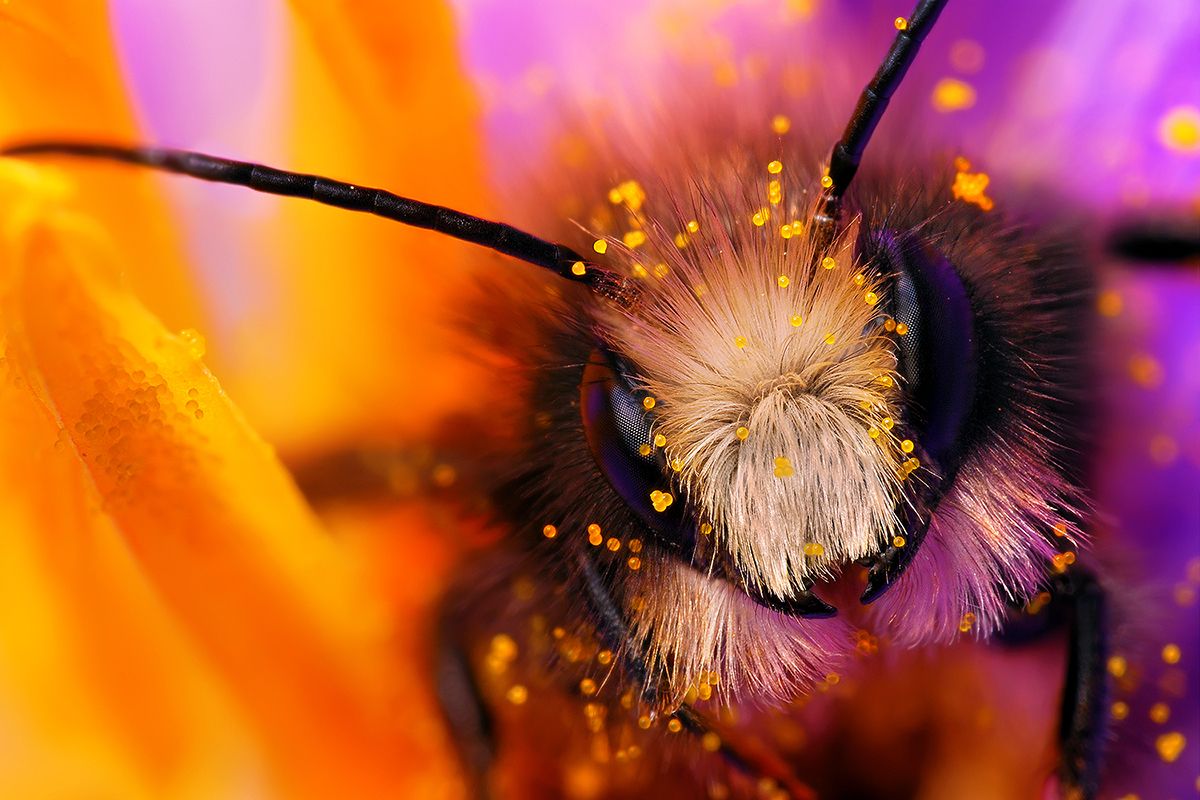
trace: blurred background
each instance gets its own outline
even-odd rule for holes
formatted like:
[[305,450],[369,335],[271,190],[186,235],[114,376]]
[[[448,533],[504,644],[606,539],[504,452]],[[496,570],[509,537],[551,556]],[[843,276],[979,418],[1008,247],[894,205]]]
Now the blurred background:
[[[490,370],[456,339],[452,319],[475,276],[522,267],[429,234],[226,187],[133,174],[117,167],[60,165],[61,190],[8,165],[1,172],[6,372],[0,440],[6,484],[0,550],[0,795],[31,798],[461,796],[463,789],[433,702],[429,666],[430,620],[449,573],[499,534],[459,513],[460,465],[440,458],[434,434],[485,416]],[[678,68],[711,70],[715,85],[748,84],[782,68],[798,101],[829,73],[857,85],[868,80],[910,4],[877,0],[676,0],[388,2],[68,0],[37,4],[11,0],[0,7],[0,143],[49,134],[154,142],[359,181],[501,220],[547,156],[568,161],[573,144],[562,115],[669,97]],[[1200,224],[1200,7],[1193,0],[1017,1],[1003,4],[951,3],[889,112],[912,115],[931,146],[961,148],[997,182],[1047,189],[1094,238],[1122,220],[1164,219],[1195,233]],[[1195,263],[1118,263],[1093,249],[1102,284],[1095,315],[1077,323],[1095,330],[1099,344],[1096,486],[1103,553],[1129,598],[1114,675],[1114,780],[1106,797],[1193,797],[1200,787],[1200,274]],[[176,363],[156,350],[165,335],[184,346],[183,364],[219,434],[187,419],[152,443],[165,468],[196,460],[198,479],[178,484],[114,477],[92,459],[123,441],[79,387],[111,380],[104,363],[144,369],[116,344],[76,363],[56,354],[65,330],[87,342],[144,341],[139,358]],[[104,262],[127,281],[131,298],[112,299],[103,288],[77,302],[58,285],[16,282],[17,271]],[[365,497],[338,477],[338,460],[363,451],[393,451],[387,500]],[[188,516],[174,545],[161,546],[157,517],[141,510],[151,495]],[[91,450],[62,432],[90,412]],[[47,203],[63,203],[87,225],[50,214]],[[565,794],[587,797],[590,784],[563,781]],[[104,310],[89,328],[82,307]],[[30,235],[31,215],[50,227]],[[131,297],[160,321],[142,319]]]

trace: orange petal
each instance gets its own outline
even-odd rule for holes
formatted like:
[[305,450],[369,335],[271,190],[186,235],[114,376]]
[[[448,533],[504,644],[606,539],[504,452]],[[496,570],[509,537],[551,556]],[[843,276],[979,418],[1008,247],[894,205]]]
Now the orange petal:
[[[125,141],[139,139],[109,35],[109,22],[105,4],[86,0],[65,0],[49,4],[20,2],[0,4],[0,74],[6,75],[0,98],[0,146],[42,137],[65,137]],[[71,170],[74,200],[121,242],[132,284],[139,296],[170,324],[180,327],[201,324],[201,311],[186,264],[179,257],[177,236],[153,178],[118,166],[98,166],[72,162]]]
[[[220,359],[222,378],[266,438],[288,451],[338,442],[425,435],[433,419],[478,403],[480,392],[465,392],[463,386],[485,386],[487,377],[451,340],[468,275],[481,264],[498,270],[523,269],[475,247],[433,233],[297,201],[284,201],[261,233],[262,250],[270,252],[279,295],[244,323],[244,338]],[[314,0],[296,0],[297,19],[292,44],[290,120],[284,127],[292,137],[285,155],[271,157],[293,167],[390,189],[398,193],[488,216],[492,212],[484,184],[477,106],[456,54],[452,15],[444,3],[395,4],[374,0],[353,5],[355,10]]]
[[[33,203],[50,179],[22,164],[0,159],[0,334],[3,340],[0,464],[11,500],[0,519],[16,522],[35,572],[25,596],[66,592],[74,604],[29,622],[72,628],[89,660],[79,665],[105,690],[92,698],[79,688],[80,699],[111,715],[129,699],[134,717],[116,726],[137,739],[144,767],[155,764],[152,754],[173,748],[149,735],[173,736],[197,710],[148,707],[122,674],[145,677],[150,699],[174,684],[172,664],[194,646],[200,655],[183,673],[182,691],[212,668],[224,692],[228,692],[262,750],[269,778],[291,796],[382,796],[405,780],[394,759],[399,727],[389,713],[394,683],[404,672],[385,646],[388,620],[380,602],[363,587],[353,554],[323,532],[268,446],[252,431],[201,361],[198,338],[171,334],[120,284],[106,238],[94,223],[58,210],[52,196]],[[93,589],[118,592],[131,580],[127,598],[98,597],[99,610],[123,624],[126,604],[138,606],[128,613],[155,627],[141,632],[136,625],[114,631],[112,650],[100,647],[83,603]],[[68,556],[95,552],[97,576],[78,587],[62,585],[81,570]],[[228,707],[210,698],[200,708],[211,722],[229,715]],[[178,628],[186,644],[167,636],[168,653],[159,654],[162,628]],[[17,632],[16,647],[28,656],[29,625]],[[90,748],[116,747],[103,735],[85,743]],[[58,662],[51,673],[69,673],[72,664]],[[147,780],[136,769],[129,780]]]

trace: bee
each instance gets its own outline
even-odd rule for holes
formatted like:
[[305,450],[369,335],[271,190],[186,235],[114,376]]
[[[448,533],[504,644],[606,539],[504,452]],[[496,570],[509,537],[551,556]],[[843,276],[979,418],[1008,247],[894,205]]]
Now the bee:
[[[472,456],[508,536],[467,568],[448,594],[439,626],[438,694],[476,792],[490,794],[500,732],[543,724],[552,735],[602,734],[620,762],[661,755],[666,780],[681,748],[706,760],[696,770],[713,796],[752,791],[812,797],[814,778],[795,767],[775,730],[797,703],[831,689],[882,639],[896,649],[935,652],[967,637],[1016,644],[1065,628],[1055,775],[1045,784],[1067,797],[1097,797],[1108,730],[1109,605],[1103,570],[1089,554],[1087,386],[1094,376],[1087,330],[1075,323],[1095,304],[1095,278],[1071,231],[1037,228],[995,207],[985,174],[967,159],[872,142],[872,135],[946,1],[921,0],[909,16],[895,19],[896,37],[839,137],[796,114],[713,114],[681,130],[662,120],[659,146],[620,148],[633,132],[615,123],[598,138],[595,163],[572,176],[572,201],[556,229],[536,233],[380,189],[182,150],[80,141],[34,141],[5,148],[9,157],[68,156],[116,161],[370,214],[455,238],[543,269],[497,281],[479,302],[485,337],[510,365],[502,378],[521,390],[517,437],[480,442]],[[825,796],[884,791],[862,777],[839,775]],[[1129,234],[1122,245],[1146,252],[1160,239]],[[649,784],[631,780],[611,792],[644,793]],[[785,101],[770,97],[755,107],[781,109]]]

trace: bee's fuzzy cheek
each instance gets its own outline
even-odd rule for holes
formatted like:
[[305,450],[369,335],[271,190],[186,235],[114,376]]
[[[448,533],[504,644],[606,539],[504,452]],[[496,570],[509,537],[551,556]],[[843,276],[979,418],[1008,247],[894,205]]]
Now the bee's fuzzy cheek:
[[802,693],[840,667],[853,647],[849,626],[835,619],[817,621],[798,619],[765,608],[723,579],[710,577],[677,560],[651,560],[639,574],[624,584],[624,606],[629,617],[632,637],[645,656],[651,674],[666,675],[667,703],[680,701],[689,690],[708,682],[719,700],[751,699],[758,702],[783,703]]

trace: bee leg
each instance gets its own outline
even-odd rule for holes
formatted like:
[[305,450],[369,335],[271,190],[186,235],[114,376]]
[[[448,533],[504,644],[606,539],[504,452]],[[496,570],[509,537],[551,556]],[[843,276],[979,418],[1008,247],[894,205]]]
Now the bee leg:
[[1156,219],[1137,220],[1126,224],[1113,231],[1108,237],[1107,248],[1112,255],[1127,261],[1160,266],[1185,266],[1200,258],[1200,234],[1191,215],[1167,213]]
[[1106,704],[1108,689],[1106,668],[1107,654],[1107,607],[1105,592],[1093,575],[1078,569],[1067,575],[1055,587],[1056,593],[1069,602],[1072,613],[1070,624],[1067,664],[1058,735],[1062,756],[1058,775],[1062,796],[1074,800],[1092,800],[1098,794],[1101,759],[1105,735]]
[[440,615],[437,626],[435,677],[436,696],[444,718],[466,772],[469,797],[485,800],[491,796],[488,783],[489,771],[495,755],[495,743],[493,722],[472,669],[468,651],[461,635],[465,627],[459,616],[447,604]]

